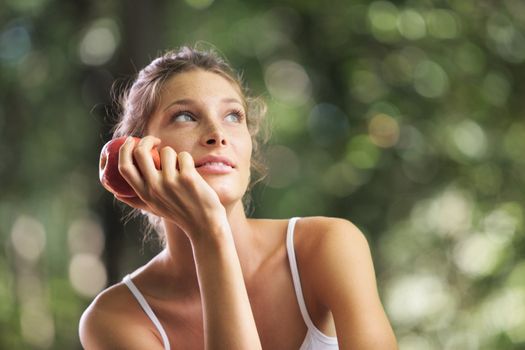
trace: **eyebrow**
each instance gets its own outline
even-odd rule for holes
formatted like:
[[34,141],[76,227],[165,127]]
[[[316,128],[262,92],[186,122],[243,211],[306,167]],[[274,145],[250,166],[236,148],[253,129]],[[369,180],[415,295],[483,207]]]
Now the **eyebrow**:
[[[169,109],[171,107],[175,105],[189,105],[196,104],[196,101],[192,99],[186,98],[184,99],[180,99],[172,102],[163,110],[165,111]],[[225,103],[237,103],[243,106],[244,106],[242,102],[236,98],[224,98],[220,100],[220,102]]]

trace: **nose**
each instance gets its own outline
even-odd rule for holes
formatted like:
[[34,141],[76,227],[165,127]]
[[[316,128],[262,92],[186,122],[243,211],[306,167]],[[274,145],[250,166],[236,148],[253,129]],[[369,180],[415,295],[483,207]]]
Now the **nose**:
[[214,124],[209,126],[207,131],[204,134],[201,140],[202,144],[206,146],[226,146],[228,142],[227,141],[226,136],[222,129],[218,125]]

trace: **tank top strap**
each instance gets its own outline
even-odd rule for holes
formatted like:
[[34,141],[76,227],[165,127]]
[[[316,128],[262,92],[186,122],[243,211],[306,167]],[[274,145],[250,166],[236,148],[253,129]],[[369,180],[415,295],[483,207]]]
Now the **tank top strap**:
[[338,344],[337,337],[328,336],[321,332],[314,324],[309,315],[304,299],[296,258],[294,246],[294,231],[296,222],[301,218],[298,217],[294,217],[289,220],[286,242],[287,250],[294,288],[302,317],[308,329],[304,344],[300,349],[315,349],[334,350],[338,349]]
[[170,346],[168,338],[166,333],[160,322],[141,292],[138,289],[132,281],[129,274],[123,278],[123,281],[128,288],[136,299],[144,311],[151,320],[159,332],[161,336],[165,350],[170,350]]
[[306,325],[307,325],[308,329],[314,329],[316,328],[310,318],[307,310],[303,295],[300,278],[297,265],[294,247],[294,230],[296,222],[301,218],[297,217],[294,217],[289,220],[288,225],[286,243],[288,256],[292,277],[294,287],[296,296],[302,316]]

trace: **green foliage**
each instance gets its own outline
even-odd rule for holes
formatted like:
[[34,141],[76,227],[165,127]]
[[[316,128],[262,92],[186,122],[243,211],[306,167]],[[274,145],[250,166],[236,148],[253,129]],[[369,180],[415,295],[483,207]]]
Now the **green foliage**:
[[402,349],[517,349],[525,347],[525,263],[524,256],[525,102],[525,4],[520,0],[494,2],[469,0],[387,1],[342,1],[329,4],[313,1],[229,1],[197,0],[129,3],[113,1],[7,0],[0,9],[0,246],[5,253],[0,259],[0,348],[80,348],[76,329],[81,312],[99,290],[147,260],[154,251],[141,251],[140,230],[134,221],[124,231],[118,217],[123,216],[97,182],[98,151],[109,135],[113,114],[109,91],[114,79],[127,79],[159,52],[184,44],[214,45],[240,70],[254,94],[266,97],[274,137],[266,150],[271,171],[265,183],[255,188],[255,217],[325,215],[349,218],[367,235],[373,252],[381,295]]

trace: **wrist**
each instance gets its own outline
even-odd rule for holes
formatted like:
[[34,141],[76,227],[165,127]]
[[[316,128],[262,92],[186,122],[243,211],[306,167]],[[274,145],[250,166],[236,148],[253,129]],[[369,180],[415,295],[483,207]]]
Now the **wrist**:
[[212,224],[206,225],[205,228],[199,229],[191,235],[190,240],[194,250],[197,249],[213,249],[215,250],[233,244],[233,238],[230,226],[226,219],[223,221],[219,221]]

